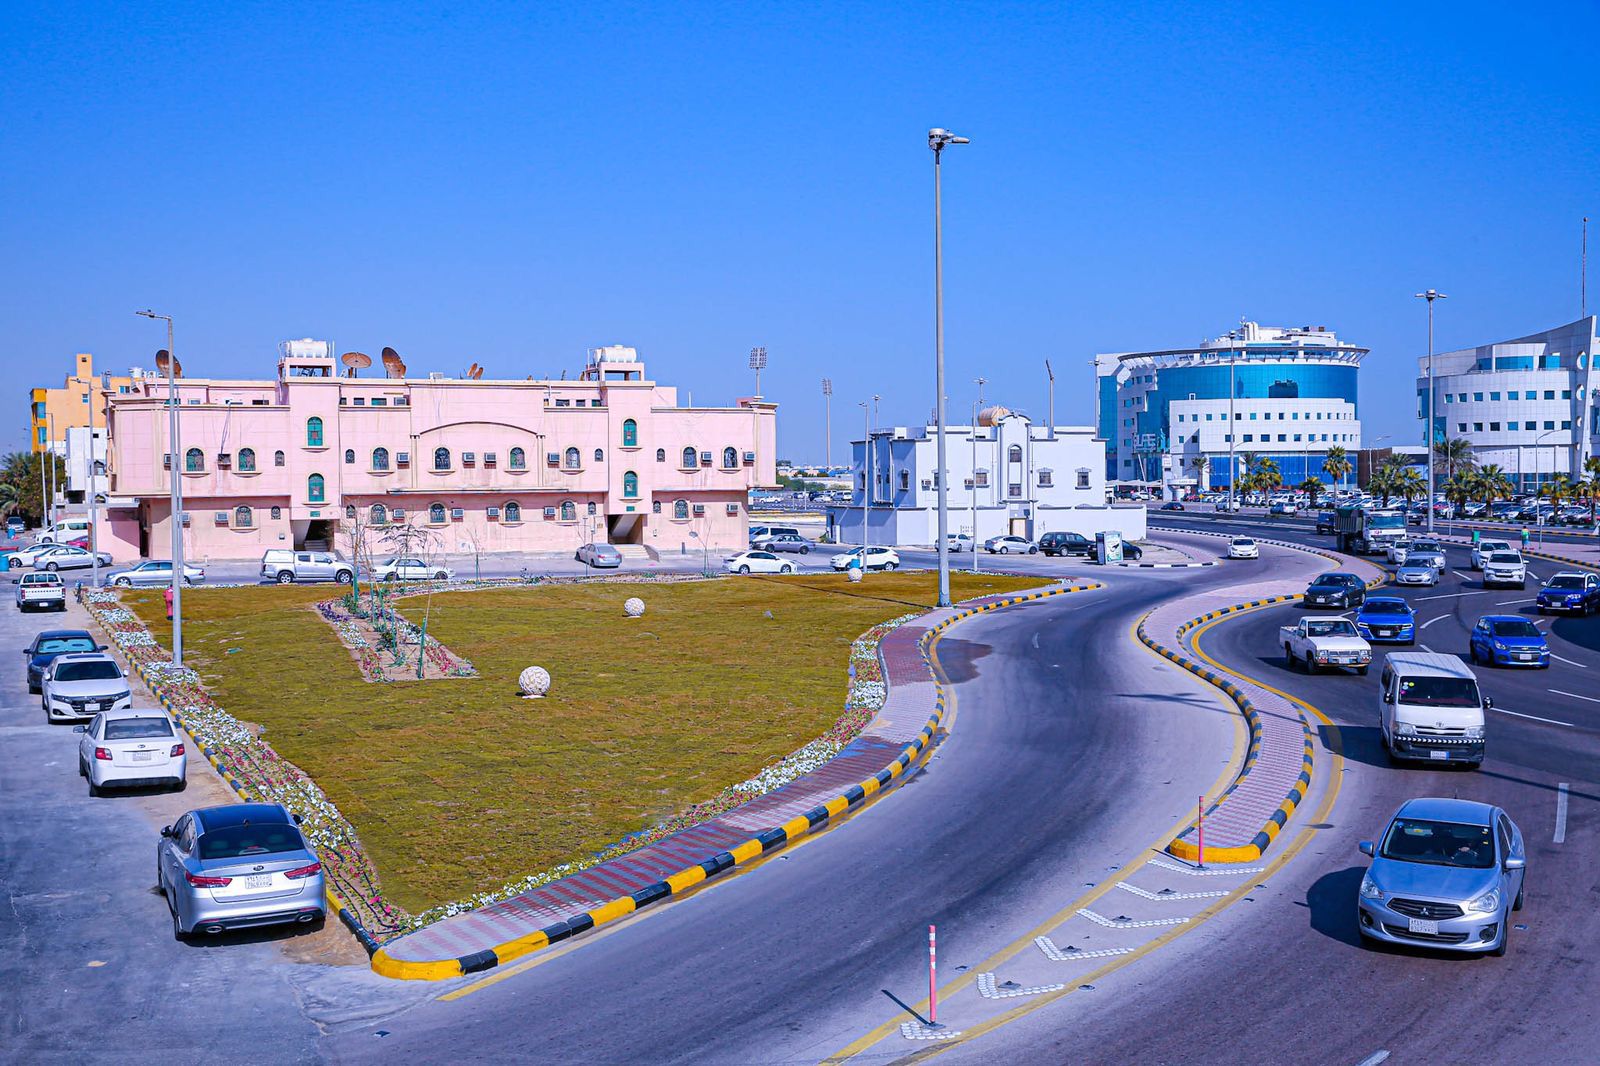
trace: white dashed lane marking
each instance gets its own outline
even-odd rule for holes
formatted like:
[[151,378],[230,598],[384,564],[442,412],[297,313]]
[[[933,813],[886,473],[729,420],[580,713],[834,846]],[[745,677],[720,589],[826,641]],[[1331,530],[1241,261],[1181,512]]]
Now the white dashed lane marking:
[[1572,693],[1561,690],[1549,689],[1552,693],[1593,703],[1600,703],[1600,699],[1592,697]]
[[1564,843],[1566,832],[1568,808],[1568,783],[1560,783],[1558,787],[1555,829],[1552,841],[1557,844]]

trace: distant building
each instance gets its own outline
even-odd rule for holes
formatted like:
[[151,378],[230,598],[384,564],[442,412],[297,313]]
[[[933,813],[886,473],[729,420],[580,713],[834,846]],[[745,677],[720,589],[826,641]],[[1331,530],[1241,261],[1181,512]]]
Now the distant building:
[[[1600,452],[1600,435],[1596,434],[1594,359],[1599,352],[1596,316],[1517,339],[1434,355],[1434,439],[1465,439],[1471,443],[1478,466],[1498,464],[1523,492],[1532,492],[1558,474],[1582,478],[1585,460]],[[1427,423],[1427,356],[1418,359],[1418,418]]]
[[123,376],[112,376],[104,383],[94,374],[92,353],[78,353],[75,357],[74,373],[66,377],[61,388],[36,387],[30,390],[30,448],[35,454],[49,450],[64,456],[68,430],[90,425],[91,387],[98,398],[94,400],[93,422],[100,427],[105,424],[105,387],[108,383],[110,395],[128,395],[145,375],[145,371],[135,368]]
[[[946,458],[951,480],[947,492],[948,532],[970,534],[981,540],[1001,534],[1016,534],[1033,539],[1049,531],[1078,531],[1090,536],[1097,532],[1116,529],[1129,537],[1145,536],[1144,507],[1107,507],[1102,446],[1093,427],[1034,426],[1026,416],[993,406],[980,413],[977,426],[947,426]],[[937,541],[937,475],[935,426],[877,430],[868,441],[852,441],[854,491],[851,504],[829,507],[827,524],[836,541],[862,543],[863,500],[870,487],[867,526],[871,543],[927,545]]]
[[1357,400],[1357,374],[1367,350],[1341,341],[1325,327],[1277,328],[1246,322],[1224,337],[1192,347],[1159,351],[1103,354],[1097,357],[1099,417],[1098,429],[1107,442],[1105,474],[1110,481],[1161,488],[1171,497],[1191,488],[1225,488],[1230,481],[1230,453],[1243,475],[1244,452],[1275,461],[1286,484],[1296,484],[1308,477],[1325,478],[1320,465],[1333,445],[1354,453],[1362,444]]

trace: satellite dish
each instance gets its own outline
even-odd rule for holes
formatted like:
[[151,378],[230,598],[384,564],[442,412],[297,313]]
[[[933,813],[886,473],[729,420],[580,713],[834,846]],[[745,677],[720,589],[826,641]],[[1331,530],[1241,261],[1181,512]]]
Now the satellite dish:
[[381,358],[388,378],[404,378],[406,371],[406,366],[396,351],[391,346],[382,348]]
[[474,362],[469,369],[467,376],[472,380],[481,380],[485,369],[475,362]]
[[358,371],[371,366],[371,357],[363,353],[353,351],[344,354],[341,358],[341,362],[347,369],[347,376],[352,378],[358,376]]
[[181,361],[173,359],[167,350],[163,349],[156,353],[155,361],[159,374],[167,375],[170,363],[172,377],[177,378],[182,377],[182,366]]

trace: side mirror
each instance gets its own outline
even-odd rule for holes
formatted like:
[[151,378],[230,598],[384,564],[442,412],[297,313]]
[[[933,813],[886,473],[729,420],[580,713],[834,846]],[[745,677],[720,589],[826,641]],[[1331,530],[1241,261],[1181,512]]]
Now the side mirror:
[[73,732],[81,734],[87,732],[87,726],[80,724],[73,727]]
[[1483,701],[1483,705],[1484,709],[1493,709],[1493,702],[1491,698],[1485,697]]
[[164,838],[171,838],[173,835],[173,830],[171,825],[162,827],[159,834]]
[[1360,841],[1358,844],[1358,850],[1363,854],[1370,857],[1375,856],[1375,845],[1373,841]]
[[298,825],[302,824],[302,817],[297,813],[293,813],[292,817],[294,824]]
[[108,650],[108,645],[101,644],[96,646],[96,650],[100,652],[104,652]]
[[1393,694],[1385,692],[1383,696],[1383,703],[1392,705],[1395,702]]
[[1507,871],[1519,870],[1525,868],[1526,862],[1525,858],[1512,856],[1505,859],[1503,863],[1503,868]]

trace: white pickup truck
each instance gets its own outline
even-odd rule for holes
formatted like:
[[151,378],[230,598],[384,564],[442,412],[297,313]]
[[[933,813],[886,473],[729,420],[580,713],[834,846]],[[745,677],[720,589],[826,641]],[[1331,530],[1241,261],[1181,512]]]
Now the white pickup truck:
[[1372,658],[1371,646],[1360,635],[1354,623],[1348,618],[1309,618],[1301,618],[1295,625],[1280,627],[1280,640],[1289,668],[1303,663],[1308,673],[1316,673],[1323,667],[1353,667],[1361,675],[1367,674]]
[[18,584],[16,595],[16,604],[19,610],[24,612],[38,608],[45,608],[61,611],[66,610],[65,587],[60,575],[52,572],[35,572],[23,575]]

